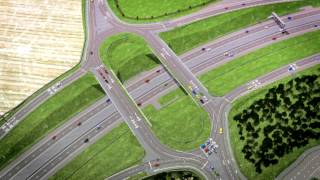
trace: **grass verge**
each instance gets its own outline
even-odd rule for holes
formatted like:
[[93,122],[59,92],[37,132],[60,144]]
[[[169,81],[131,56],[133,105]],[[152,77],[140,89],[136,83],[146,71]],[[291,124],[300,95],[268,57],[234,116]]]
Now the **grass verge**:
[[[144,108],[143,111],[152,124],[152,129],[155,134],[159,139],[161,143],[166,145],[171,148],[184,151],[191,150],[196,148],[208,138],[210,134],[210,130],[211,126],[208,114],[201,108],[194,103],[189,96],[182,91],[179,87],[177,90],[173,91],[159,99],[162,104],[162,108],[158,110],[150,105]],[[170,97],[175,97],[171,99]]]
[[0,169],[12,161],[51,131],[69,119],[77,113],[83,110],[100,98],[104,96],[104,93],[92,74],[87,74],[82,77],[60,91],[51,97],[28,115],[4,137],[0,142]]
[[144,179],[144,177],[148,176],[147,173],[143,172],[139,173],[130,177],[128,180],[140,180]]
[[144,71],[150,70],[160,64],[160,62],[157,57],[153,54],[148,46],[142,37],[133,34],[127,33],[120,33],[122,34],[115,35],[108,38],[103,42],[100,48],[100,56],[104,64],[105,64],[109,67],[114,71],[121,82],[124,82],[134,76]]
[[[113,11],[121,20],[133,23],[150,22],[155,22],[166,19],[173,18],[188,14],[196,11],[204,7],[210,3],[215,2],[219,0],[187,0],[189,1],[181,0],[166,0],[162,1],[156,0],[107,0],[110,7]],[[116,5],[118,1],[118,6]]]
[[249,81],[265,74],[283,66],[320,52],[320,30],[308,33],[273,44],[238,58],[220,66],[200,76],[200,80],[208,89],[213,95],[221,96],[233,90],[239,86]]
[[144,156],[144,149],[140,146],[138,142],[131,132],[126,124],[122,123],[86,149],[79,155],[56,173],[48,179],[52,180],[57,179],[93,179],[97,180],[106,178],[141,161]]
[[320,140],[315,140],[309,141],[309,144],[305,146],[300,148],[295,148],[291,153],[287,154],[280,159],[278,164],[264,168],[261,174],[259,174],[254,171],[255,167],[252,163],[245,159],[244,155],[242,152],[242,148],[244,147],[245,141],[239,140],[239,136],[238,131],[237,122],[232,119],[237,114],[241,112],[248,107],[254,102],[264,97],[268,90],[279,85],[281,83],[286,83],[296,77],[300,77],[304,75],[309,75],[316,74],[320,75],[320,65],[315,66],[310,68],[303,71],[297,73],[293,76],[287,77],[255,91],[251,93],[240,98],[232,103],[233,106],[228,116],[230,137],[231,144],[235,158],[238,164],[240,169],[245,176],[249,179],[260,179],[262,180],[273,179],[298,158],[303,152],[312,147],[320,144]]
[[261,6],[245,9],[235,11],[215,16],[202,20],[183,26],[174,29],[160,34],[161,38],[179,55],[201,45],[218,38],[229,33],[236,31],[265,20],[271,15],[271,12],[275,12],[280,15],[296,12],[302,7],[310,5],[316,6],[320,6],[320,1],[306,0],[296,2],[290,2],[268,5]]

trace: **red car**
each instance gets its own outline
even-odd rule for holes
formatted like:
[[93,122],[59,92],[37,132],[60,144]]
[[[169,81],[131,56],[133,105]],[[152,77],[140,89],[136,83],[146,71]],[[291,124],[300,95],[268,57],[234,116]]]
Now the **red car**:
[[55,140],[57,137],[55,134],[52,138],[52,140]]

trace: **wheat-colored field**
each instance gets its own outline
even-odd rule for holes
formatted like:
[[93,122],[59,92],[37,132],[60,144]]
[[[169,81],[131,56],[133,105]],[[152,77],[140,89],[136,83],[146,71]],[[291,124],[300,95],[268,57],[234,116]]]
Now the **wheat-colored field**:
[[81,5],[81,0],[1,0],[0,3],[0,113],[4,113],[14,107],[45,84],[57,77],[78,63],[80,59],[82,47],[84,39],[82,24]]

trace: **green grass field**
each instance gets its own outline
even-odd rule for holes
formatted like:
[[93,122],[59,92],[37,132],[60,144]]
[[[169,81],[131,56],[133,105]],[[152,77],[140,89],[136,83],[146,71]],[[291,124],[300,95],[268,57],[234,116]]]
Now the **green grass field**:
[[212,17],[202,20],[180,27],[174,29],[170,31],[161,33],[160,35],[163,40],[179,55],[185,52],[222,36],[249,26],[255,24],[260,21],[265,21],[271,14],[271,12],[275,12],[282,15],[298,11],[300,7],[308,5],[320,5],[320,1],[306,0],[299,2],[292,2],[261,6],[236,11]]
[[143,172],[141,173],[139,173],[130,177],[128,180],[142,180],[144,177],[148,176],[147,173]]
[[305,34],[276,43],[263,48],[231,61],[216,68],[200,76],[200,80],[208,89],[213,95],[221,96],[233,90],[239,86],[247,82],[283,66],[287,64],[291,63],[320,52],[320,31],[316,31]]
[[87,179],[102,180],[120,171],[140,162],[144,156],[144,150],[133,135],[128,127],[124,122],[117,127],[112,130],[86,149],[74,159],[61,169],[49,179],[51,180],[70,179],[78,180],[79,179]]
[[104,93],[92,74],[86,74],[86,75],[77,80],[54,95],[38,107],[26,117],[0,141],[0,168],[3,168],[7,164],[13,160],[19,155],[29,148],[52,130],[68,120],[77,113],[83,110],[100,98],[104,96]]
[[[135,23],[144,22],[154,22],[166,19],[182,16],[198,10],[203,7],[209,3],[215,2],[219,0],[161,0],[163,1],[155,0],[118,0],[120,9],[122,10],[125,15],[123,17],[120,11],[116,6],[116,0],[106,0],[115,14],[122,20]],[[136,17],[140,17],[137,20]],[[150,19],[144,19],[148,17]],[[153,18],[150,17],[153,16]]]
[[299,149],[295,148],[292,152],[279,159],[279,163],[275,165],[264,168],[261,174],[257,174],[254,170],[255,169],[254,165],[245,159],[244,155],[241,151],[244,145],[245,141],[239,140],[239,136],[238,131],[237,122],[233,120],[233,116],[241,112],[249,106],[255,101],[264,97],[268,90],[269,89],[276,86],[281,83],[285,83],[289,81],[294,77],[298,77],[304,75],[318,74],[319,76],[320,70],[320,65],[318,65],[313,67],[297,73],[295,76],[291,76],[275,82],[263,88],[257,90],[251,93],[240,98],[232,103],[233,106],[228,116],[230,137],[231,144],[235,158],[238,164],[241,171],[247,178],[252,180],[257,179],[266,180],[273,179],[283,171],[287,167],[293,162],[306,150],[312,147],[320,144],[320,141],[310,141],[308,145]]
[[154,54],[153,54],[143,38],[133,34],[127,33],[123,33],[121,34],[115,35],[111,37],[106,39],[103,43],[100,48],[100,56],[104,64],[110,67],[117,75],[121,82],[123,82],[140,73],[151,69],[155,67],[161,63]]
[[144,108],[143,111],[151,123],[152,125],[152,129],[155,134],[160,141],[162,143],[166,145],[171,148],[184,151],[193,149],[198,148],[200,144],[204,142],[210,135],[210,130],[211,126],[208,114],[201,108],[194,103],[191,98],[187,95],[179,88],[177,90],[173,91],[166,95],[160,98],[159,101],[163,106],[158,110],[150,105]]

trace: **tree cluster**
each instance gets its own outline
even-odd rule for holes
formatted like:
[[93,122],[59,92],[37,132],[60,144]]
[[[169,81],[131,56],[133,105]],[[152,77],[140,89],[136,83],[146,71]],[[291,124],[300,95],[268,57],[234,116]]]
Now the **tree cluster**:
[[245,142],[245,143],[242,149],[245,159],[254,164],[257,173],[262,173],[263,167],[267,167],[278,163],[281,157],[293,151],[294,148],[299,148],[307,145],[311,139],[320,139],[320,80],[318,72],[317,74],[298,77],[284,84],[281,84],[268,90],[265,97],[254,102],[240,113],[235,115],[233,118],[237,123],[239,139]]

